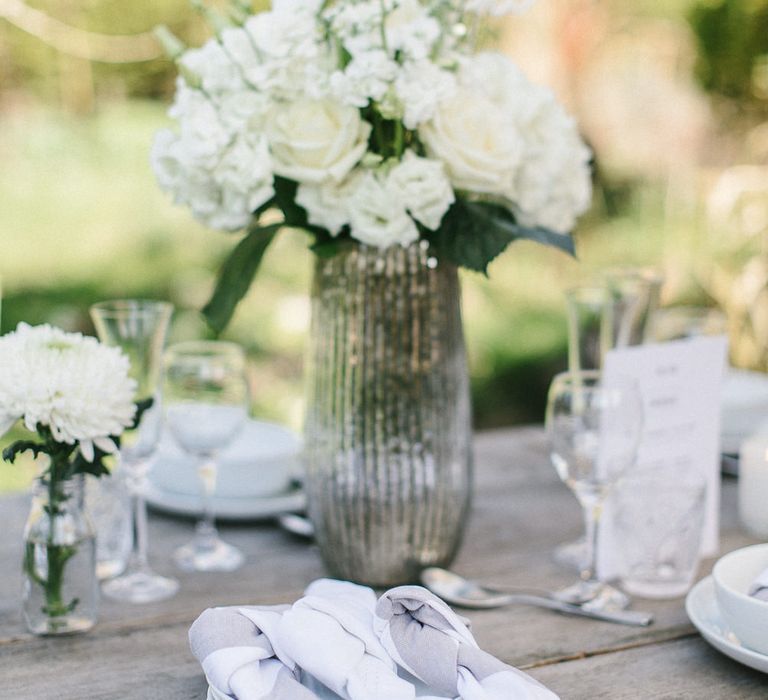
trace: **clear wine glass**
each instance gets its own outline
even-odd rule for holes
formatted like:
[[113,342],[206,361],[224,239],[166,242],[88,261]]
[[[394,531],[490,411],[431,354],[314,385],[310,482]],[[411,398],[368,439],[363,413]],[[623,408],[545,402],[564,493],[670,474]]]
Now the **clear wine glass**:
[[189,571],[233,571],[243,563],[243,555],[237,548],[221,540],[215,526],[213,497],[215,492],[218,452],[232,442],[247,420],[249,400],[245,371],[245,358],[242,348],[234,343],[209,341],[193,341],[172,345],[165,354],[165,368],[166,425],[176,442],[197,461],[203,496],[203,517],[197,524],[195,537],[191,542],[176,550],[173,557],[180,568]]
[[546,426],[551,448],[550,456],[560,478],[575,494],[583,509],[587,536],[587,557],[581,572],[581,580],[558,594],[561,599],[584,602],[593,609],[616,609],[626,607],[629,601],[626,595],[597,578],[597,543],[600,515],[607,496],[613,486],[635,461],[643,420],[642,398],[636,383],[629,379],[618,380],[608,385],[603,384],[601,373],[595,369],[561,373],[554,378],[549,391],[546,419]]
[[118,600],[136,603],[152,602],[172,597],[178,590],[178,580],[157,575],[149,566],[147,551],[147,520],[146,505],[143,494],[152,457],[159,441],[161,426],[161,392],[162,353],[173,308],[170,303],[144,300],[117,300],[103,302],[93,305],[90,310],[98,336],[103,343],[121,347],[130,360],[130,375],[138,382],[137,400],[153,399],[152,407],[145,412],[137,429],[126,431],[122,434],[119,461],[131,498],[131,514],[133,538],[132,550],[125,573],[103,584],[102,589],[107,596]]
[[[578,286],[565,292],[568,328],[568,369],[572,371],[596,369],[601,369],[605,356],[611,349],[642,344],[650,339],[650,322],[657,309],[663,278],[659,272],[652,268],[618,267],[605,271],[599,279],[589,284]],[[587,555],[587,548],[584,535],[577,540],[560,545],[555,549],[554,558],[560,563],[576,569],[582,568]]]

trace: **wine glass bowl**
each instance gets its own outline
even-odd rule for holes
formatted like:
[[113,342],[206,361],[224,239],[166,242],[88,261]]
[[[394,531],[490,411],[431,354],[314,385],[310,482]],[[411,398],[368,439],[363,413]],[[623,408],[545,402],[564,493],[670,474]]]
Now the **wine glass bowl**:
[[220,450],[231,443],[247,420],[249,400],[245,372],[245,357],[241,347],[233,343],[212,341],[191,341],[170,346],[165,357],[165,412],[167,429],[178,445],[196,460],[202,486],[203,506],[203,519],[197,524],[195,539],[175,552],[174,559],[182,569],[190,571],[231,571],[242,565],[243,557],[239,550],[221,540],[214,524],[213,500],[216,478],[216,461]]

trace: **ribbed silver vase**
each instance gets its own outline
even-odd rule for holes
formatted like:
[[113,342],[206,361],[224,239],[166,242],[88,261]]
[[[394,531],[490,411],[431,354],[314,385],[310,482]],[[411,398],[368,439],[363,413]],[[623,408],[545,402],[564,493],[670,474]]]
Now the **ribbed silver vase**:
[[333,258],[317,258],[312,291],[312,318],[307,388],[306,451],[309,510],[323,559],[331,575],[371,585],[385,586],[414,581],[425,566],[449,564],[457,551],[465,525],[471,493],[471,423],[468,378],[460,308],[460,293],[457,269],[430,256],[427,243],[415,243],[405,249],[397,245],[383,251],[354,243]]

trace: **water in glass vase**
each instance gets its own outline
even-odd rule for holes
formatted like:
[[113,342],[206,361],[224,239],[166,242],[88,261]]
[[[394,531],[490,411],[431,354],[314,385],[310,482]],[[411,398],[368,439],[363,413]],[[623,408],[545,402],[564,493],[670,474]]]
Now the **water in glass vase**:
[[80,476],[58,484],[53,496],[48,484],[41,481],[35,486],[32,504],[24,535],[22,613],[26,626],[32,633],[40,635],[56,635],[87,631],[95,624],[98,612],[99,592],[96,571],[96,540],[91,524],[83,509],[83,480]]

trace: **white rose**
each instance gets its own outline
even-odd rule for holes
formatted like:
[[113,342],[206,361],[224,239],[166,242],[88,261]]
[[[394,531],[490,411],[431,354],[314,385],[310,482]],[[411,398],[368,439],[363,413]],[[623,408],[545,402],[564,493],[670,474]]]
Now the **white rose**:
[[296,203],[305,209],[310,223],[326,229],[333,236],[338,235],[342,228],[349,223],[350,217],[349,208],[351,197],[361,177],[360,171],[354,171],[345,180],[340,183],[329,181],[319,184],[304,183],[299,185],[295,199]]
[[548,88],[532,84],[507,57],[495,52],[481,52],[462,61],[458,82],[469,89],[471,85],[506,115],[509,131],[519,134],[522,144],[522,154],[505,191],[496,192],[507,201],[521,225],[540,226],[564,233],[571,230],[578,216],[586,210],[591,200],[590,153],[581,139],[575,122],[565,111]]
[[272,153],[275,173],[303,183],[318,183],[330,179],[341,181],[364,155],[371,126],[361,119],[358,109],[327,100],[301,99],[288,104],[275,106],[267,118],[266,131]]
[[396,188],[390,186],[387,180],[382,181],[381,177],[371,172],[366,172],[360,179],[349,199],[349,211],[352,236],[363,243],[381,248],[385,248],[397,244],[405,246],[418,239],[419,235],[417,227],[407,212],[405,204]]
[[441,162],[419,157],[409,150],[405,154],[401,162],[390,171],[387,183],[396,190],[413,218],[431,230],[437,230],[445,213],[455,200],[454,193]]
[[521,136],[502,109],[477,90],[459,88],[453,96],[439,105],[434,118],[420,127],[419,134],[427,149],[429,156],[441,160],[444,164],[450,180],[456,189],[487,194],[504,194],[509,191],[513,174],[521,159],[524,144]]

